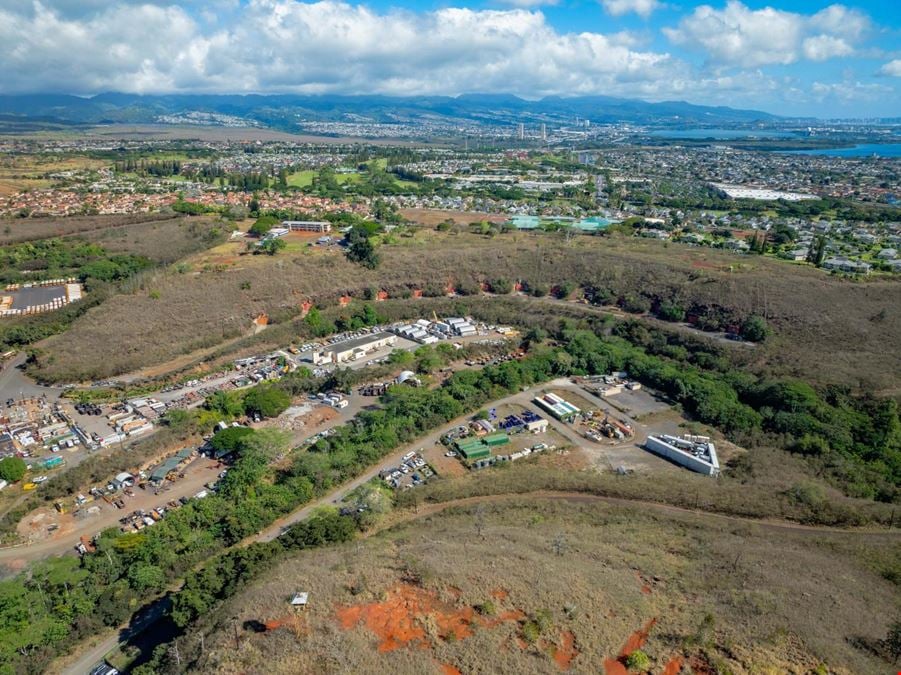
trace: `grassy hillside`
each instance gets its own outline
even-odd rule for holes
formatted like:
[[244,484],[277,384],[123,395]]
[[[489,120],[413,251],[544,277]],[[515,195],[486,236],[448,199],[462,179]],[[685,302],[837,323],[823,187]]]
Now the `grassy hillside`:
[[[323,252],[309,247],[309,239],[292,239],[286,251],[276,257],[240,255],[243,244],[226,244],[191,260],[189,266],[157,272],[131,294],[115,297],[78,320],[65,337],[49,341],[35,372],[44,378],[60,381],[113,375],[162,362],[246,333],[254,316],[266,311],[275,322],[296,315],[304,298],[329,306],[345,293],[361,295],[366,289],[383,288],[396,296],[418,287],[439,294],[445,287],[501,278],[551,286],[566,281],[603,286],[616,298],[642,294],[648,298],[730,308],[739,315],[762,314],[777,331],[768,345],[756,352],[759,365],[810,379],[885,389],[897,386],[892,374],[901,371],[901,354],[885,349],[901,332],[901,318],[891,309],[901,303],[901,284],[891,280],[844,281],[814,270],[766,259],[645,241],[582,237],[570,243],[549,236],[514,234],[493,238],[421,231],[411,238],[398,237],[379,248],[383,263],[374,271],[347,262],[341,252]],[[95,349],[98,344],[120,344],[116,350]]]
[[[898,565],[896,539],[885,535],[816,532],[795,527],[757,524],[696,514],[610,505],[586,496],[555,499],[530,496],[467,501],[448,508],[426,504],[406,522],[360,542],[292,555],[210,615],[179,643],[183,661],[199,672],[375,672],[422,673],[529,672],[625,673],[621,656],[639,647],[650,657],[650,671],[676,673],[681,662],[697,672],[796,672],[882,673],[891,666],[874,653],[898,609],[898,589],[874,571],[875,561]],[[287,603],[295,591],[310,592],[310,608],[296,619]]]
[[176,216],[161,214],[135,214],[127,215],[80,216],[36,218],[9,218],[0,220],[0,245],[4,245],[22,242],[103,230],[141,223],[171,220]]
[[[79,224],[65,222],[60,228],[68,236],[50,237],[38,236],[58,231],[50,222],[29,233],[35,239],[0,246],[0,267],[4,283],[71,277],[80,278],[86,284],[84,299],[53,312],[0,319],[0,347],[25,347],[50,335],[63,332],[71,323],[94,307],[105,307],[104,302],[108,297],[118,298],[117,292],[131,292],[141,288],[145,277],[153,274],[153,270],[211,246],[222,238],[221,227],[211,220],[182,218],[150,219],[151,220],[119,219],[81,222],[87,230],[79,230]],[[98,346],[115,344],[99,336],[93,344],[80,346],[87,351],[97,350]],[[24,235],[16,221],[17,229],[8,236]],[[99,351],[115,351],[111,348]]]

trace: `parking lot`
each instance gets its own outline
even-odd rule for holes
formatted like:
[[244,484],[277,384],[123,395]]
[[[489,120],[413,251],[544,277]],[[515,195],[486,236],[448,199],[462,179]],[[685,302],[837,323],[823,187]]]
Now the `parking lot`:
[[624,389],[618,393],[604,397],[610,404],[622,412],[635,418],[640,418],[644,416],[668,410],[670,406],[660,400],[646,389],[642,388],[637,390]]
[[388,486],[396,490],[409,489],[423,484],[435,474],[420,451],[408,451],[397,465],[385,467],[380,471],[379,476]]

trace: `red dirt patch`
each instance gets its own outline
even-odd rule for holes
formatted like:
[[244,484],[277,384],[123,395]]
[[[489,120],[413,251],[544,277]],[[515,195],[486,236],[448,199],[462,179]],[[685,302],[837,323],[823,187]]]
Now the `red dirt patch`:
[[652,618],[644,627],[632,633],[627,640],[620,651],[619,656],[615,659],[609,658],[604,660],[604,666],[606,675],[630,675],[623,662],[629,655],[643,646],[648,639],[650,631],[656,623],[656,618]]
[[438,638],[461,640],[472,636],[474,623],[487,628],[508,621],[518,621],[524,618],[523,613],[517,610],[504,613],[496,617],[487,618],[479,616],[472,606],[457,607],[441,601],[435,592],[404,583],[399,583],[389,590],[384,601],[358,605],[336,607],[336,617],[343,630],[349,630],[361,623],[379,638],[378,652],[387,652],[403,647],[430,649],[433,643],[426,632],[423,619],[427,618],[436,627]]
[[641,584],[641,591],[643,594],[650,595],[652,592],[652,588],[649,581],[639,572],[636,572],[637,576]]
[[688,665],[691,670],[691,672],[697,675],[713,675],[717,672],[706,659],[700,655],[693,655],[688,660]]
[[567,630],[562,632],[560,645],[553,648],[553,658],[555,662],[560,670],[569,670],[572,661],[579,653],[575,646],[575,637],[573,633]]
[[683,658],[679,656],[674,657],[667,663],[662,672],[662,675],[677,675],[681,672],[683,663]]
[[283,628],[289,629],[295,633],[295,635],[299,637],[307,633],[307,624],[305,618],[297,614],[293,614],[287,616],[267,621],[263,624],[267,633],[273,631]]
[[505,600],[509,596],[509,592],[507,590],[500,588],[494,590],[490,592],[491,597],[497,600]]
[[657,619],[653,617],[643,628],[633,632],[627,640],[620,652],[620,657],[624,658],[629,656],[633,652],[644,646],[649,636],[650,631],[656,623]]
[[442,675],[462,675],[461,671],[456,667],[450,664],[441,664]]

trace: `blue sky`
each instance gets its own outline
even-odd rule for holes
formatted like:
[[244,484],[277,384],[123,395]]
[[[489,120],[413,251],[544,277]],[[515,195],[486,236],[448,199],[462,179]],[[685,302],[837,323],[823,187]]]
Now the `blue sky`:
[[85,95],[106,91],[146,93],[380,93],[398,95],[503,92],[530,98],[595,94],[762,109],[779,114],[830,117],[901,116],[901,2],[889,0],[841,4],[824,2],[731,0],[701,3],[642,0],[374,0],[367,2],[265,0],[0,0],[0,93],[58,92]]

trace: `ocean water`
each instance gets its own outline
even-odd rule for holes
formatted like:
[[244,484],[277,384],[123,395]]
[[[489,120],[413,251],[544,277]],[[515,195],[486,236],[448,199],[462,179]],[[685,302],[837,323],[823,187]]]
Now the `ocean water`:
[[791,154],[800,154],[841,157],[866,157],[874,155],[889,158],[901,157],[901,143],[893,144],[862,144],[846,148],[834,148],[805,150],[785,151]]

